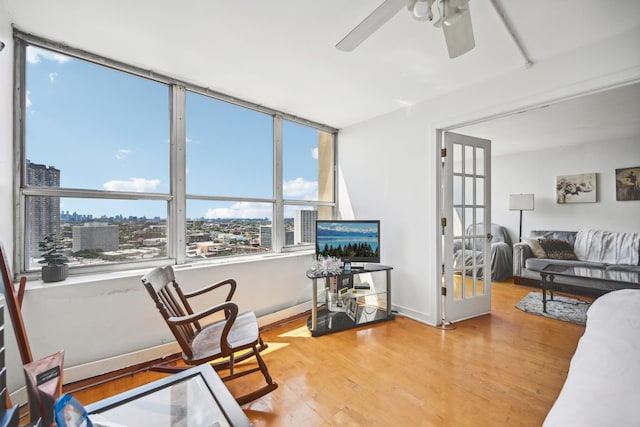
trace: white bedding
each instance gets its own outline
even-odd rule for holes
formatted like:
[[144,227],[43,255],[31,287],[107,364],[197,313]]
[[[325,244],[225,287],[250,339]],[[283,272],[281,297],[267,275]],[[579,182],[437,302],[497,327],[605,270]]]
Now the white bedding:
[[640,290],[625,289],[608,293],[598,298],[589,308],[585,332],[579,342],[575,353],[571,361],[567,379],[557,399],[546,418],[543,425],[547,427],[556,426],[640,426]]
[[636,233],[614,232],[595,230],[579,230],[576,236],[574,247],[574,251],[577,258],[582,261],[600,262],[610,264],[615,264],[638,265],[640,254],[640,234]]

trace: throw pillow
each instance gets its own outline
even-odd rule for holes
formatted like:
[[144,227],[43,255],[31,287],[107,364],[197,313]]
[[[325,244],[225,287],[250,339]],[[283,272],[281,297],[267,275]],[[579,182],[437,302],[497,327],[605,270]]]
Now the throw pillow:
[[543,258],[547,256],[543,248],[538,241],[538,240],[531,238],[523,238],[525,237],[521,238],[522,242],[526,243],[530,248],[535,257],[539,258]]
[[556,239],[539,239],[538,241],[545,252],[547,257],[552,259],[573,260],[578,260],[573,250],[573,246],[569,243],[565,241]]

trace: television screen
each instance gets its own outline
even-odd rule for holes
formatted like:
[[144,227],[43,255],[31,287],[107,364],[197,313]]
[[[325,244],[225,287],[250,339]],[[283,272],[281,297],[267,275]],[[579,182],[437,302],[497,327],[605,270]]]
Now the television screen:
[[339,258],[343,260],[347,259],[352,262],[363,262],[380,263],[380,221],[376,220],[316,220],[316,255],[331,256]]

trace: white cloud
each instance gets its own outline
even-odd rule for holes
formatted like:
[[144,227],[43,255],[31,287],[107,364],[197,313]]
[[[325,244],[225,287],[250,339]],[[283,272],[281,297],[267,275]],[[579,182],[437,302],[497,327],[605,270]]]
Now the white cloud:
[[270,204],[247,202],[238,202],[228,207],[208,209],[204,216],[209,219],[224,218],[270,218],[272,215],[272,209]]
[[119,149],[115,155],[116,159],[120,160],[131,155],[132,151],[133,150],[127,149]]
[[54,82],[58,75],[58,73],[54,72],[50,73],[49,74],[49,78],[52,83]]
[[317,181],[307,181],[300,177],[283,183],[283,193],[285,197],[289,197],[298,199],[303,200],[316,200],[318,196],[318,185]]
[[160,183],[160,179],[155,179],[135,178],[135,177],[125,181],[117,180],[109,181],[103,184],[103,188],[108,191],[142,192],[147,191],[155,190]]
[[316,160],[318,160],[318,149],[317,147],[312,150],[312,158]]
[[27,90],[26,99],[26,108],[29,109],[27,108],[31,107],[32,103],[29,97],[30,93],[31,92]]
[[43,59],[61,64],[65,63],[71,60],[71,58],[65,55],[31,46],[26,49],[26,59],[28,63],[35,64],[40,63],[42,59]]

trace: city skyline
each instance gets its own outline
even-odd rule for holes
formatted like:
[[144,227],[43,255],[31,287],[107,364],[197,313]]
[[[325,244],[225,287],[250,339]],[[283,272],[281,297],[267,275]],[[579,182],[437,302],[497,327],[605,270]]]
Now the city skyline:
[[[85,214],[76,211],[62,210],[60,212],[60,220],[69,222],[98,221],[106,219],[118,221],[119,220],[166,220],[166,217],[156,216],[152,217],[148,216],[141,216],[131,215],[127,216],[120,214],[109,216],[105,215],[97,216],[90,214]],[[210,218],[202,216],[204,217],[188,217],[187,220],[209,220],[213,221],[232,220],[257,221],[272,220],[268,217],[226,217]],[[294,214],[290,216],[284,216],[285,221],[294,221],[296,216],[294,211]],[[317,212],[313,207],[307,207],[303,210],[311,210]],[[68,218],[70,217],[77,216],[77,218]]]

